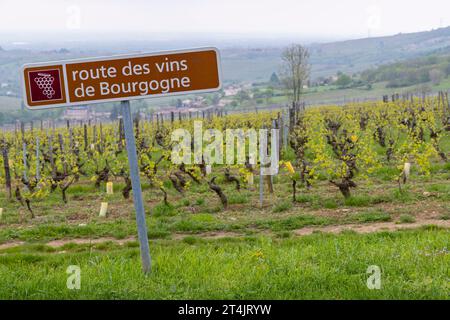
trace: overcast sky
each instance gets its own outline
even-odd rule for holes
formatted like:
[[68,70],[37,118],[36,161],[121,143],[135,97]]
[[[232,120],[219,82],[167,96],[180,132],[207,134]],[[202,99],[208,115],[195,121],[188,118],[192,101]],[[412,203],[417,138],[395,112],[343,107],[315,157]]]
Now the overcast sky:
[[374,36],[428,30],[450,25],[450,1],[446,0],[307,0],[137,0],[0,0],[0,33],[30,33],[63,32],[69,37],[74,32],[107,33],[121,32],[164,33],[171,32],[249,34],[261,35],[278,34],[292,34],[309,37],[342,37]]

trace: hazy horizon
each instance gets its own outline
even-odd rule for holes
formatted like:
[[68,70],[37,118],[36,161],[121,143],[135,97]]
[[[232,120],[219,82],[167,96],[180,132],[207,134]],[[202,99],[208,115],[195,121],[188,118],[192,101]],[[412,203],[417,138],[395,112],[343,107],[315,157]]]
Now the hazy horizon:
[[[161,49],[168,48],[174,48],[186,46],[215,46],[224,48],[243,47],[276,47],[283,46],[293,43],[301,43],[307,45],[331,43],[336,42],[398,35],[399,33],[385,35],[369,36],[343,36],[327,37],[301,36],[294,34],[280,34],[264,35],[257,33],[240,34],[226,33],[128,33],[105,34],[91,32],[87,34],[81,32],[77,33],[72,33],[70,39],[64,33],[4,33],[0,32],[0,47],[7,50],[14,49],[26,49],[53,50],[63,48],[70,48],[88,49],[102,47],[109,49],[119,46],[127,45],[133,50],[140,50],[148,46]],[[429,30],[419,30],[411,33],[432,31],[437,29],[431,29]],[[442,28],[449,28],[450,26],[445,26]]]
[[[392,35],[403,33],[426,31],[443,27],[450,23],[449,9],[450,3],[440,0],[429,0],[426,6],[419,2],[400,0],[395,2],[384,0],[343,0],[338,3],[330,0],[317,0],[313,2],[286,0],[271,1],[267,0],[256,0],[216,2],[201,0],[184,1],[180,0],[152,1],[136,0],[124,2],[117,0],[102,0],[94,2],[85,0],[64,0],[60,1],[42,0],[38,2],[29,0],[18,1],[0,0],[0,45],[6,41],[8,45],[26,42],[56,42],[97,41],[100,36],[102,41],[146,41],[163,42],[185,40],[196,42],[236,42],[249,40],[256,42],[281,42],[298,41],[306,43],[325,42]],[[406,19],[398,19],[398,12],[403,12]],[[436,14],[436,7],[440,8],[441,15]]]

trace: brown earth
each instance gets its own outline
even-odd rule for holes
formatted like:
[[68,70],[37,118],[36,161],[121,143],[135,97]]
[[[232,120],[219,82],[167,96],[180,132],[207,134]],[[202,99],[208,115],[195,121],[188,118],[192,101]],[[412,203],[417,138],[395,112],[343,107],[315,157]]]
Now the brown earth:
[[417,221],[413,223],[402,224],[393,222],[383,222],[367,224],[336,225],[323,227],[308,227],[293,231],[296,236],[302,236],[309,235],[316,232],[320,232],[337,234],[346,231],[353,231],[357,233],[363,234],[379,232],[384,231],[396,231],[408,229],[416,229],[425,226],[431,225],[440,227],[445,228],[450,228],[450,221],[446,220],[422,219],[424,220]]
[[[357,233],[364,234],[386,231],[395,231],[411,229],[418,229],[418,228],[431,225],[443,228],[450,229],[450,220],[421,219],[413,223],[402,224],[393,222],[386,222],[359,224],[336,225],[321,227],[307,227],[293,231],[295,236],[306,236],[318,232],[337,234],[346,231],[353,231]],[[120,245],[123,245],[127,243],[137,241],[136,237],[130,237],[122,239],[117,239],[110,237],[102,237],[104,238],[88,239],[62,239],[49,242],[45,244],[53,248],[59,248],[67,244],[96,244],[110,242]],[[195,234],[181,233],[176,233],[172,235],[172,240],[181,240],[188,236],[194,236],[205,239],[218,239],[230,237],[239,237],[243,235],[241,234],[233,232],[222,232],[211,232]],[[0,245],[0,250],[4,250],[20,246],[26,244],[24,241],[12,241]]]

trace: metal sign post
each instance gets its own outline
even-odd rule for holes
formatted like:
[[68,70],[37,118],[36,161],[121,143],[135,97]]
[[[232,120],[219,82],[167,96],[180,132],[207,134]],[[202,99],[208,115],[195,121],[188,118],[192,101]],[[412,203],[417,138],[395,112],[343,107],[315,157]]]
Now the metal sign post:
[[138,236],[140,244],[140,250],[143,270],[146,274],[150,272],[151,268],[151,261],[145,217],[140,179],[136,146],[130,108],[130,102],[127,100],[121,102],[124,130],[126,142],[126,146],[128,157],[133,196],[136,215],[136,219],[138,231]]

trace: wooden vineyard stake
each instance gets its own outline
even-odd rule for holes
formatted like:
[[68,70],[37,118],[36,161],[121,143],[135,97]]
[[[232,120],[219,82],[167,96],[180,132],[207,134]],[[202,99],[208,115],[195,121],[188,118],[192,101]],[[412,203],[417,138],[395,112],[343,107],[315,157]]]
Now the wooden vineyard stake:
[[40,140],[38,136],[36,139],[36,180],[39,181],[41,179],[40,174]]
[[101,205],[99,216],[100,217],[106,217],[108,208],[108,203],[106,202],[102,202]]
[[253,173],[248,173],[247,176],[248,185],[251,186],[255,185],[254,184],[254,177]]
[[107,182],[106,187],[106,191],[108,195],[110,195],[114,194],[113,187],[113,182]]
[[28,182],[27,171],[27,147],[26,142],[23,142],[23,173],[23,177],[24,181]]
[[8,149],[5,142],[0,141],[0,145],[3,161],[4,170],[5,176],[5,185],[6,189],[7,199],[10,200],[12,196],[12,184],[11,180],[10,163],[8,153]]
[[411,163],[408,162],[404,164],[404,168],[403,173],[406,181],[409,178],[410,174],[411,167]]

